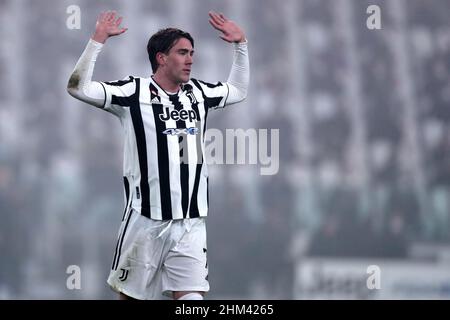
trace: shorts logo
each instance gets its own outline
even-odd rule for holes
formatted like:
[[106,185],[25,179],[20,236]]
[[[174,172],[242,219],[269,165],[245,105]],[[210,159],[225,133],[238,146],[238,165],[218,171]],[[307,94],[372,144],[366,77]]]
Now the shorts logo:
[[122,272],[122,273],[119,278],[120,281],[125,281],[127,279],[129,272],[130,271],[122,268],[120,269]]

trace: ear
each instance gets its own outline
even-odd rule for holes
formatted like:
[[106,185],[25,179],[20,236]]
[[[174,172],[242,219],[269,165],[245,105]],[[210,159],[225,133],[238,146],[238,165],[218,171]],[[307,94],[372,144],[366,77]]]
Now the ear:
[[166,60],[166,56],[163,53],[159,52],[156,55],[156,60],[157,58],[158,65],[164,65]]

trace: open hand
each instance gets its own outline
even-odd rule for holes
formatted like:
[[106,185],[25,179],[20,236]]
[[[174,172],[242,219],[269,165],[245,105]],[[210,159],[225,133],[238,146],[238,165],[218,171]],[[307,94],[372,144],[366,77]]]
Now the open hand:
[[121,17],[116,18],[116,11],[108,11],[106,12],[102,12],[99,17],[96,24],[96,29],[94,35],[92,39],[98,42],[103,43],[110,37],[115,36],[122,34],[128,30],[127,28],[121,28],[120,25],[123,18]]
[[223,14],[219,14],[211,11],[209,14],[210,20],[209,18],[209,23],[217,30],[222,32],[220,38],[226,41],[231,43],[233,42],[237,43],[245,41],[245,35],[241,28],[234,22],[226,18]]

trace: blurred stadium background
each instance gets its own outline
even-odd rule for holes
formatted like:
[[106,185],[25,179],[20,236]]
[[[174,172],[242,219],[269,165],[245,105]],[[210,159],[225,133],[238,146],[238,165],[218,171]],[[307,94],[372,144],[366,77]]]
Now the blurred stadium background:
[[[116,299],[105,282],[112,258],[123,206],[121,126],[113,116],[74,100],[65,91],[68,77],[89,38],[100,10],[115,9],[125,17],[126,35],[109,41],[98,60],[94,80],[115,80],[131,74],[145,76],[151,74],[145,48],[150,35],[164,26],[176,26],[191,32],[196,41],[194,77],[210,81],[226,80],[231,62],[231,49],[207,23],[207,11],[220,10],[243,26],[249,38],[252,80],[248,98],[244,103],[210,115],[209,128],[249,128],[280,129],[280,166],[277,176],[261,176],[257,165],[210,165],[210,207],[208,233],[211,299],[450,299],[450,49],[450,2],[446,0],[284,0],[163,1],[155,0],[112,1],[0,0],[0,264],[0,299]],[[382,30],[368,30],[366,8],[373,3],[381,7]],[[81,290],[66,289],[67,266],[78,265],[81,269]],[[66,26],[68,5],[81,7],[81,30],[69,30]],[[369,290],[366,286],[368,265],[381,267],[381,290]]]

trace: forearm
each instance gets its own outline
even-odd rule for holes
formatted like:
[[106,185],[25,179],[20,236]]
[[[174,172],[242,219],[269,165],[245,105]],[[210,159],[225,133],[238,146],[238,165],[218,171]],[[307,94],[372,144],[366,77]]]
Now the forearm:
[[229,93],[227,101],[227,104],[231,104],[239,102],[246,98],[249,84],[250,71],[249,62],[248,48],[247,41],[239,43],[234,43],[234,53],[233,62],[229,77],[227,82],[229,89]]
[[102,85],[98,82],[93,82],[92,79],[96,59],[101,50],[103,45],[91,39],[88,43],[85,49],[77,63],[70,77],[67,87],[69,94],[78,99],[97,107],[103,107],[105,99],[105,93]]

